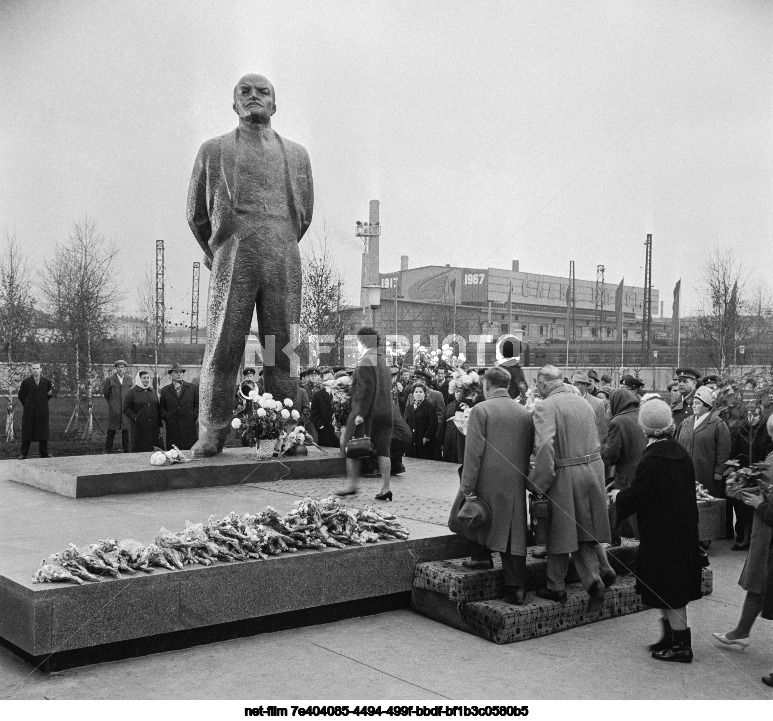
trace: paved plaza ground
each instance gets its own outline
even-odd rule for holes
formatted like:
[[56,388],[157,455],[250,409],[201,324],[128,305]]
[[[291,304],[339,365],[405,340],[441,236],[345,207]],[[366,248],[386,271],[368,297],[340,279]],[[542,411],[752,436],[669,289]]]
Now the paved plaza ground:
[[[0,699],[326,699],[420,700],[471,699],[772,699],[773,691],[761,684],[760,677],[773,669],[773,623],[758,621],[750,648],[743,653],[718,648],[710,633],[734,627],[745,594],[736,584],[744,555],[729,551],[730,541],[715,541],[710,551],[714,576],[714,592],[688,608],[696,659],[692,665],[665,664],[652,660],[644,647],[658,635],[658,612],[649,611],[583,626],[549,636],[501,647],[404,610],[73,669],[45,676],[5,649],[0,647]],[[73,500],[7,481],[0,481],[0,561],[16,568],[29,562],[31,576],[40,558],[58,548],[37,549],[31,510],[43,500],[58,508],[61,518],[60,541],[82,544],[108,535],[146,539],[158,530],[159,507],[173,529],[183,524],[186,513],[199,512],[193,520],[204,520],[208,514],[252,510],[271,504],[284,513],[299,496],[325,497],[339,485],[335,478],[242,485],[235,487]],[[436,524],[441,534],[456,486],[455,466],[407,459],[408,473],[393,481],[395,500],[390,509],[408,521]],[[354,503],[364,505],[378,489],[378,480],[366,480]]]

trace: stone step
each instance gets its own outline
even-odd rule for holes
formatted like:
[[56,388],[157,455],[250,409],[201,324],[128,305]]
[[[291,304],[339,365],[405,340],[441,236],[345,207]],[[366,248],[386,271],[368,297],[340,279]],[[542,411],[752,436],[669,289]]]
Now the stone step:
[[[490,570],[471,570],[462,566],[463,558],[421,564],[417,565],[414,578],[414,587],[441,594],[456,602],[468,602],[494,599],[503,596],[503,579],[500,560],[498,554],[494,554],[494,568]],[[607,554],[611,565],[619,575],[635,573],[638,554],[638,541],[623,540],[623,546],[607,549]],[[526,590],[535,590],[546,586],[546,560],[534,558],[531,554],[534,549],[529,549],[527,560],[527,573]],[[567,581],[571,583],[579,581],[572,565]]]
[[[578,583],[567,585],[567,602],[563,604],[539,598],[532,592],[527,593],[525,606],[516,606],[499,599],[465,602],[453,601],[448,595],[417,586],[413,590],[411,600],[412,609],[424,616],[499,644],[506,644],[547,635],[585,624],[646,610],[635,588],[635,577],[631,575],[619,576],[617,582],[605,591],[604,603],[600,611],[590,615],[587,610],[588,596]],[[712,594],[713,586],[713,573],[706,567],[702,572],[702,595]],[[438,565],[447,562],[434,562]]]

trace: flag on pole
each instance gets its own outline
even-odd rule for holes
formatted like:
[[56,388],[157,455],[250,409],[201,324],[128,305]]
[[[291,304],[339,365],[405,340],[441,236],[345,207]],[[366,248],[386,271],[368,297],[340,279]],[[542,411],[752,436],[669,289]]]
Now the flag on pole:
[[672,342],[676,342],[679,336],[680,308],[681,278],[675,283],[673,294],[672,317]]
[[615,297],[615,309],[617,325],[617,339],[620,340],[623,336],[623,297],[624,277],[620,282],[616,290]]
[[[512,304],[512,280],[510,283],[507,301],[508,311],[508,318],[509,324],[512,324],[512,309],[513,311]],[[508,333],[510,330],[508,327]]]
[[566,297],[566,313],[565,336],[568,341],[571,331],[571,316],[572,300],[571,283],[567,284]]

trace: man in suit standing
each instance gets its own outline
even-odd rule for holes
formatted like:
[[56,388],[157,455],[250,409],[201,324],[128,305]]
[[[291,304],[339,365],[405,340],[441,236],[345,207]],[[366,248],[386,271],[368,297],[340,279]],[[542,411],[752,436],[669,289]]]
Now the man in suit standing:
[[519,606],[524,603],[526,576],[526,483],[534,437],[534,429],[529,411],[509,397],[510,374],[506,369],[495,367],[487,371],[483,378],[483,391],[485,400],[472,407],[469,417],[460,490],[465,496],[478,496],[490,507],[492,516],[490,526],[469,531],[472,548],[471,559],[462,563],[469,568],[493,568],[491,552],[496,550],[500,554],[504,575],[505,601]]
[[163,388],[160,395],[160,415],[166,426],[166,446],[169,451],[174,444],[181,450],[190,450],[198,438],[197,422],[199,413],[199,394],[198,387],[183,380],[182,376],[185,371],[179,364],[174,364],[168,371],[172,382]]
[[593,410],[596,423],[599,444],[603,443],[606,436],[609,422],[609,418],[607,412],[607,404],[601,399],[597,398],[590,394],[591,382],[589,376],[585,373],[578,371],[573,374],[572,379],[573,385],[579,390],[580,394],[590,405]]
[[37,441],[39,445],[39,453],[42,458],[49,457],[48,448],[49,426],[49,412],[48,403],[53,394],[53,386],[50,380],[42,376],[42,372],[40,363],[35,363],[31,365],[32,375],[22,381],[18,394],[18,398],[23,407],[22,424],[22,438],[20,460],[26,459],[32,442]]
[[108,428],[106,434],[105,453],[112,453],[115,436],[117,431],[121,430],[121,446],[124,453],[129,453],[129,435],[130,421],[123,413],[123,399],[132,386],[132,381],[125,375],[127,364],[125,360],[117,360],[114,364],[114,373],[103,382],[103,395],[108,405]]

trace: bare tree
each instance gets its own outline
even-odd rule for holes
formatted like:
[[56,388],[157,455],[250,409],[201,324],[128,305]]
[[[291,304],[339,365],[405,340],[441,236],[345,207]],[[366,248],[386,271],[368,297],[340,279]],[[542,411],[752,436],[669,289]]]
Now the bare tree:
[[704,350],[711,363],[721,372],[730,364],[734,363],[737,346],[747,343],[752,325],[749,304],[746,294],[748,274],[732,249],[726,246],[713,245],[701,266],[701,284],[695,289],[701,294],[702,304],[698,314],[698,321],[693,338]]
[[35,305],[32,290],[32,276],[28,261],[19,248],[15,234],[7,231],[5,242],[0,250],[0,337],[3,343],[7,362],[12,365],[21,346],[30,340],[34,333],[34,324]]
[[323,222],[321,231],[315,232],[304,247],[302,255],[302,273],[303,277],[300,330],[307,336],[333,336],[336,349],[342,349],[345,335],[350,326],[341,312],[341,298],[343,282],[339,271],[331,258],[330,237],[327,224]]
[[[45,263],[45,278],[42,284],[43,295],[55,325],[55,331],[69,353],[68,361],[73,370],[76,399],[80,398],[81,379],[84,380],[88,405],[87,424],[84,437],[91,435],[93,418],[92,409],[93,386],[98,380],[94,371],[94,359],[102,356],[102,349],[109,336],[109,321],[121,299],[118,287],[116,261],[118,250],[115,244],[100,233],[95,222],[87,216],[74,223],[69,239],[57,245],[52,258]],[[81,410],[77,399],[71,423]]]

